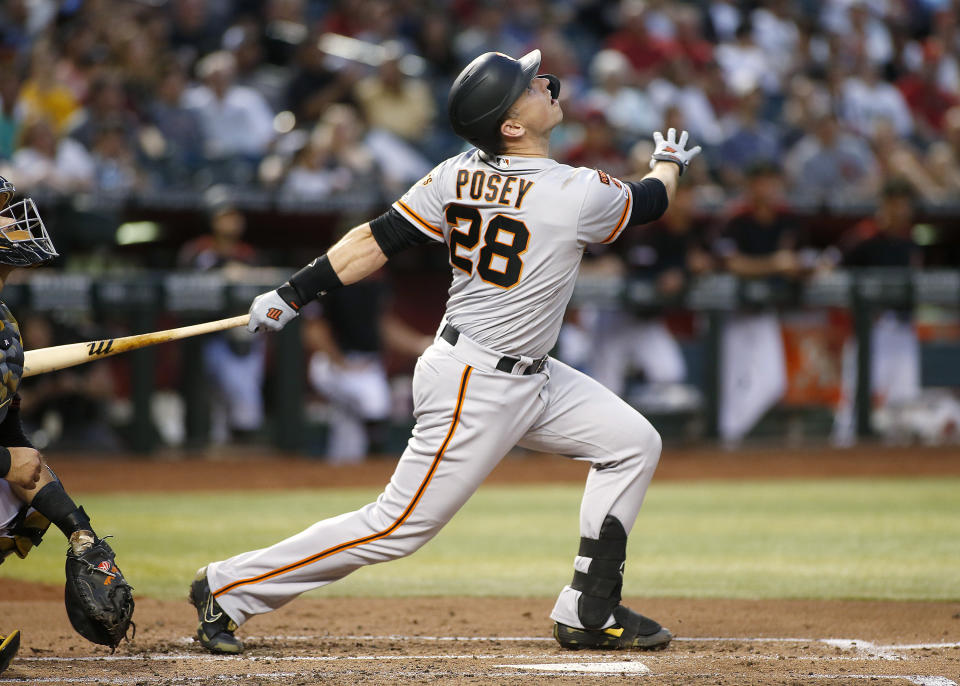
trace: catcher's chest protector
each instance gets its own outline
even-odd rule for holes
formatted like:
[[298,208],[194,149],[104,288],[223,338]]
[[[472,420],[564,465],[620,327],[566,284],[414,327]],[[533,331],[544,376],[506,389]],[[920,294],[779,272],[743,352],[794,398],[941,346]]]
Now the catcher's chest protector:
[[0,301],[0,423],[5,418],[11,401],[19,386],[23,371],[24,359],[24,352],[18,323],[7,306]]

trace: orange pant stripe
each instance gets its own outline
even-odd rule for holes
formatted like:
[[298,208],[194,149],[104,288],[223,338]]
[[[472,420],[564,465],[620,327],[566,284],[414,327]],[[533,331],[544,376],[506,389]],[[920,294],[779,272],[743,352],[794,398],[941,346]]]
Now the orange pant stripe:
[[212,594],[217,597],[241,586],[261,582],[310,564],[335,554],[363,544],[373,542],[389,535],[404,523],[417,506],[430,482],[457,427],[472,367],[466,365],[461,379],[457,402],[449,430],[415,495],[402,514],[388,527],[380,532],[335,546],[304,559],[252,578],[239,580],[226,585],[216,591]]

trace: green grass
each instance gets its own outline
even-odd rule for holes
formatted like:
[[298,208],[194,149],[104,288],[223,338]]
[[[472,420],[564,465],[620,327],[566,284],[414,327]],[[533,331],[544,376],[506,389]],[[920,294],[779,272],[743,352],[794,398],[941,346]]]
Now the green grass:
[[[732,482],[654,483],[630,539],[624,595],[761,598],[822,598],[960,600],[960,478],[916,479]],[[581,488],[573,486],[484,486],[437,538],[411,557],[362,570],[317,593],[366,596],[448,595],[553,596],[570,577],[578,539],[577,523]],[[206,562],[264,546],[295,533],[320,519],[358,508],[378,495],[374,489],[233,493],[77,495],[101,533],[112,533],[121,566],[139,594],[168,598],[183,597],[195,569]],[[62,584],[64,542],[56,530],[25,560],[10,559],[0,567],[0,576]]]

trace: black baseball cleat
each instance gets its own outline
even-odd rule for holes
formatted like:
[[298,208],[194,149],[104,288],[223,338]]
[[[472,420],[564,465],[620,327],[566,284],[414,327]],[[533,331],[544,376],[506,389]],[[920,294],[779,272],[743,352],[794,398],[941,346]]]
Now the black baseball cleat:
[[210,589],[206,574],[206,567],[202,567],[198,572],[190,587],[189,600],[197,610],[199,622],[197,632],[197,638],[204,647],[213,653],[236,654],[243,652],[243,644],[234,634],[238,626],[223,610],[214,597]]
[[20,645],[20,634],[19,630],[15,630],[5,637],[0,635],[0,674],[2,674],[10,664],[16,655]]
[[612,612],[617,623],[605,629],[579,629],[555,622],[553,636],[563,648],[575,650],[583,648],[616,650],[621,649],[660,650],[666,648],[672,639],[671,632],[654,621],[623,606],[619,606]]

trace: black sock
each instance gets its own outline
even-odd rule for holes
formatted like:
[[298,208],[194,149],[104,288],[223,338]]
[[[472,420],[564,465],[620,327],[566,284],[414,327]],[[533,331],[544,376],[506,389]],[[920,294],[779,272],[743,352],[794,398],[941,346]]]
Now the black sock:
[[41,488],[33,498],[31,506],[46,517],[61,530],[68,539],[72,533],[81,530],[93,531],[90,521],[83,509],[77,506],[66,492],[61,482],[54,481]]

